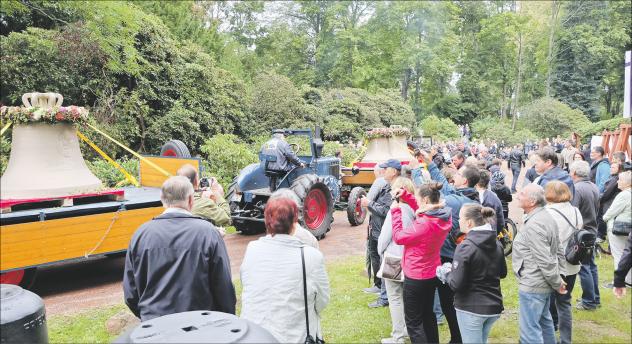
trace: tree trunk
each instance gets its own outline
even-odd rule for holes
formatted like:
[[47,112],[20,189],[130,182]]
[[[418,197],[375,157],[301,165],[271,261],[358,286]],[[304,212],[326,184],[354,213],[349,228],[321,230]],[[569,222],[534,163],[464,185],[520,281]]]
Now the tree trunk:
[[521,89],[522,68],[523,46],[522,34],[521,30],[518,34],[518,66],[516,82],[516,90],[514,100],[512,119],[512,131],[515,130],[516,121],[517,117],[517,111],[519,104],[519,100]]
[[406,68],[403,72],[401,82],[401,95],[403,100],[406,101],[408,100],[408,90],[410,79],[411,74],[411,70],[410,68]]
[[560,4],[558,0],[553,0],[552,4],[550,21],[549,23],[550,27],[548,47],[547,60],[547,67],[546,90],[546,96],[549,97],[551,96],[551,87],[553,63],[554,40],[558,14],[559,14]]

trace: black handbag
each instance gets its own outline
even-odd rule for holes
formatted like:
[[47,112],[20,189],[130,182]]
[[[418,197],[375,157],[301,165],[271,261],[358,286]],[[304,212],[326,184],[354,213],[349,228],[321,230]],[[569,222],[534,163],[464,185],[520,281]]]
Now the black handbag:
[[314,338],[310,334],[309,320],[308,311],[307,292],[306,279],[306,272],[304,254],[304,249],[305,248],[301,247],[302,272],[303,278],[303,287],[304,301],[305,313],[306,323],[307,335],[305,341],[306,344],[325,344],[325,340],[318,338],[317,333]]
[[615,219],[613,224],[612,233],[613,235],[622,236],[628,236],[632,230],[632,222],[617,221],[615,217]]

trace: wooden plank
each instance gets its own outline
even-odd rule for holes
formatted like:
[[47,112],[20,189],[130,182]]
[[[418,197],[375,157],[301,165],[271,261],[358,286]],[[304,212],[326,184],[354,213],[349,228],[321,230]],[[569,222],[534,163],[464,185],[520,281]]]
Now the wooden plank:
[[[200,173],[201,161],[197,158],[178,158],[170,157],[148,156],[143,156],[172,175],[176,175],[177,170],[185,164],[191,164],[198,170],[198,174]],[[145,161],[141,160],[140,163],[140,182],[142,186],[153,187],[161,187],[164,182],[168,177],[153,167]]]
[[114,212],[92,215],[4,226],[0,227],[0,270],[4,270],[49,263],[83,256],[94,249],[103,237],[103,241],[92,254],[122,250],[127,248],[130,238],[140,225],[163,212],[163,207],[153,207],[140,209],[121,211],[109,232],[107,230],[115,215]]

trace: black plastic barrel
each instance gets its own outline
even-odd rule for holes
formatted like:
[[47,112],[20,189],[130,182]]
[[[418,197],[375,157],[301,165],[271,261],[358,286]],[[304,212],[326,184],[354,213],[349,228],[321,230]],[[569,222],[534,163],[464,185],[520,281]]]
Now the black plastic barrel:
[[41,298],[37,295],[16,285],[4,284],[0,284],[0,343],[48,343],[48,337],[44,303]]
[[192,311],[168,315],[143,322],[136,327],[117,338],[113,343],[279,343],[276,339],[265,329],[249,321],[241,319],[234,315],[220,312],[204,311]]

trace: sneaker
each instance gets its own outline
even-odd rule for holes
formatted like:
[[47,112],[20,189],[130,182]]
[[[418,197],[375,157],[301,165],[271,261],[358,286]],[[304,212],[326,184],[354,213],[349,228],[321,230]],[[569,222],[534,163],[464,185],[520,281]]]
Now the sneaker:
[[370,308],[374,308],[387,307],[389,305],[388,302],[382,302],[378,300],[377,300],[373,302],[368,304],[369,309]]
[[381,289],[375,286],[373,286],[369,288],[364,288],[363,290],[365,293],[380,294]]
[[406,342],[403,339],[399,340],[398,340],[394,338],[390,337],[389,338],[385,338],[381,339],[381,343],[384,344],[401,344]]
[[608,283],[602,286],[605,289],[612,289],[614,286],[612,282],[611,282],[609,283]]
[[441,325],[445,323],[445,318],[446,317],[442,316],[438,318],[437,319],[437,325]]
[[603,239],[605,238],[597,237],[595,243],[596,245],[597,243],[597,245],[602,243],[606,240]]
[[596,309],[596,307],[590,307],[585,304],[586,303],[581,302],[576,305],[576,309],[580,310],[584,310],[591,311]]

